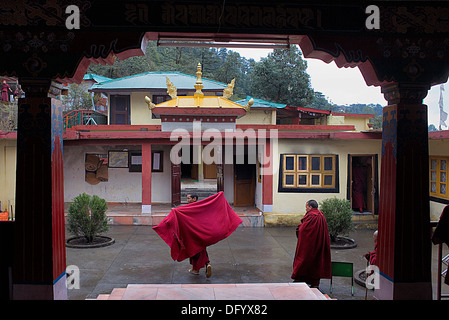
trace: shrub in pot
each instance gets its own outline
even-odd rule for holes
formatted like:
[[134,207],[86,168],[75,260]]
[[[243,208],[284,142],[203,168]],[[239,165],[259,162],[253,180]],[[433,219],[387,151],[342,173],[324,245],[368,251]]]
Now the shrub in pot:
[[339,235],[348,235],[349,231],[353,230],[354,228],[352,220],[352,214],[353,212],[351,206],[350,201],[345,199],[338,199],[334,197],[323,200],[320,204],[320,209],[323,213],[326,219],[328,227],[331,242],[336,242]]
[[74,202],[70,204],[67,217],[67,227],[68,231],[76,236],[83,236],[88,243],[92,243],[95,237],[100,234],[107,231],[110,227],[107,223],[107,215],[106,217],[107,204],[105,200],[95,195],[92,196],[83,193],[74,198]]

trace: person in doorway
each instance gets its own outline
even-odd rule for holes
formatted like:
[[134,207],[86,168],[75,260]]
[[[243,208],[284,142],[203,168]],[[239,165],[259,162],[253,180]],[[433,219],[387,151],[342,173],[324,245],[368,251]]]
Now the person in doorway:
[[[206,267],[206,277],[209,278],[212,274],[212,269],[210,263],[210,262],[206,248],[205,248],[193,256],[189,258],[190,264],[192,265],[192,269],[189,269],[189,272],[194,275],[199,275],[199,270],[204,267]],[[187,202],[189,203],[193,203],[197,201],[198,200],[198,196],[194,194],[188,194],[187,197]]]
[[359,158],[353,158],[352,181],[352,198],[353,196],[352,204],[353,208],[362,212],[364,208],[366,208],[364,192],[366,183],[366,171]]
[[306,213],[297,229],[297,243],[293,266],[293,271],[291,278],[296,282],[305,282],[312,287],[318,287],[321,278],[331,279],[331,264],[330,239],[326,220],[322,212],[318,210],[318,203],[314,200],[310,200],[306,202]]

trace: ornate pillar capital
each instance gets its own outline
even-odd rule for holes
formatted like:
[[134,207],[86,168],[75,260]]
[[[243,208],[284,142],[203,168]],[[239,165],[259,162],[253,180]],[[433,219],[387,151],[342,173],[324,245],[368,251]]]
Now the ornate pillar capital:
[[423,100],[427,95],[430,88],[430,84],[399,83],[393,83],[381,87],[381,91],[385,98],[388,102],[388,105],[404,103],[407,104],[422,104]]

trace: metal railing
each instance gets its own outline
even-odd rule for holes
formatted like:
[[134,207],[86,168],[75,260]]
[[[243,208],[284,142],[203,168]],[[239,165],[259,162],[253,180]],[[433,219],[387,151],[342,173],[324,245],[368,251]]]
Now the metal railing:
[[97,111],[93,110],[81,109],[77,109],[79,110],[74,110],[66,114],[63,118],[64,130],[65,130],[77,125],[107,125],[107,115]]

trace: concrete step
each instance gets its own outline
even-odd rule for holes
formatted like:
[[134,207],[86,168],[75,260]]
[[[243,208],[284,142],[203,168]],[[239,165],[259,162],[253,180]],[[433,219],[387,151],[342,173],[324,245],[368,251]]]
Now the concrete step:
[[248,283],[226,284],[130,284],[125,288],[116,288],[109,294],[99,294],[97,298],[88,300],[242,300],[240,299],[249,300],[331,300],[328,295],[323,294],[317,288],[310,288],[307,284],[299,282],[291,283]]

